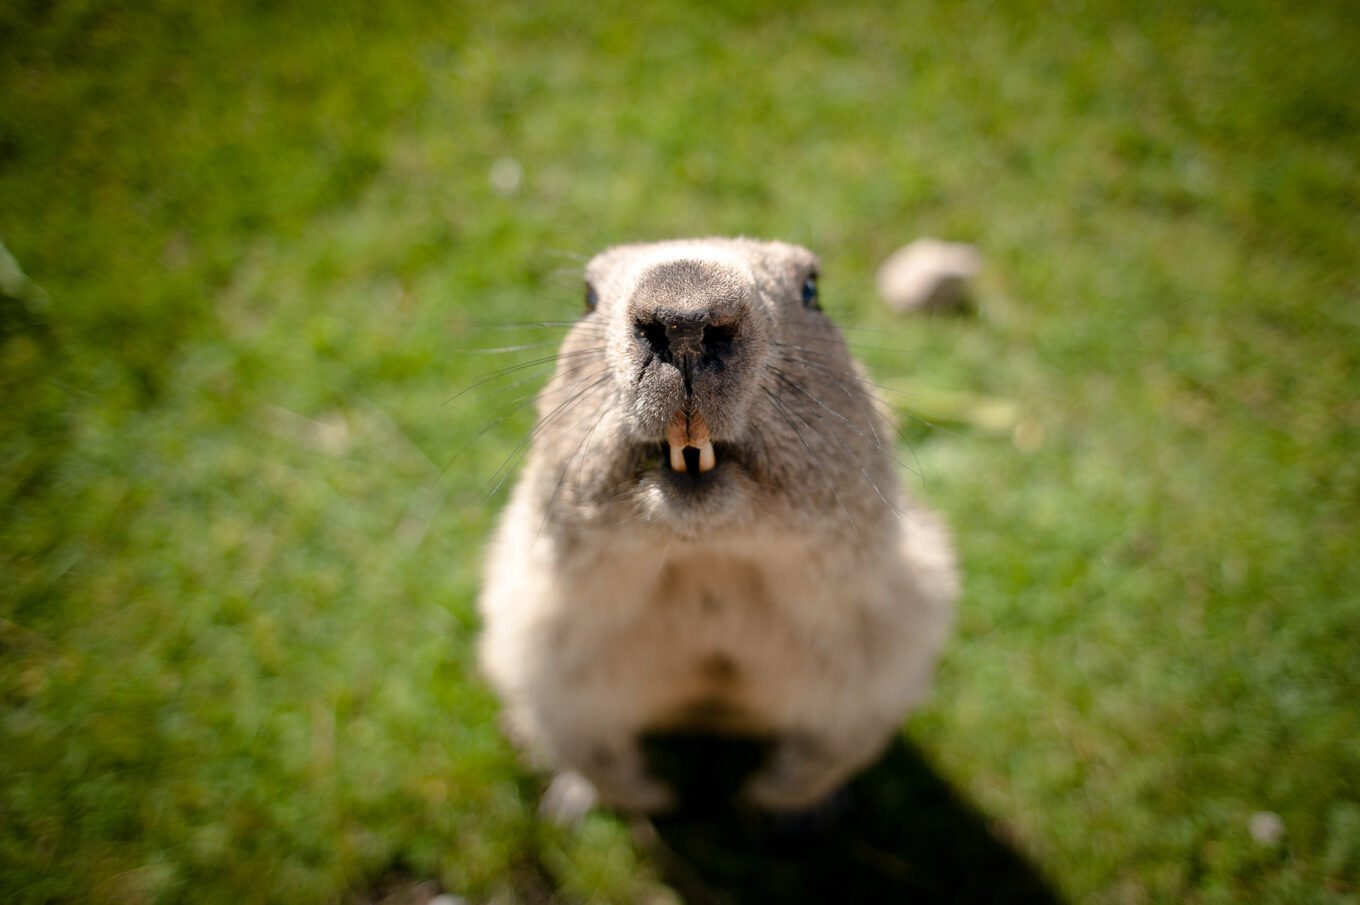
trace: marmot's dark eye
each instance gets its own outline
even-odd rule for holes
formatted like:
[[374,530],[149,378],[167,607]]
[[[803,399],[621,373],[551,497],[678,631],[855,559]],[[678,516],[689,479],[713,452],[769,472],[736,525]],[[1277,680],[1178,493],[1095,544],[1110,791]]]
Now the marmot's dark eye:
[[819,309],[818,298],[817,274],[812,274],[806,278],[802,286],[801,295],[802,301],[805,307],[812,309]]
[[590,283],[585,283],[585,289],[584,300],[585,308],[588,312],[596,309],[598,302],[598,295],[595,289]]

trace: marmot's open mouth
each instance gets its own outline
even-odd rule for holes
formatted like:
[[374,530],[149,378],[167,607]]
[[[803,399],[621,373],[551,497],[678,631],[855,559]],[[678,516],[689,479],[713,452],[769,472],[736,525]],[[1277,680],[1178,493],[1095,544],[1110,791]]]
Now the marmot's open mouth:
[[701,417],[695,416],[688,418],[678,412],[667,431],[666,439],[638,444],[634,449],[635,476],[639,480],[652,473],[673,490],[687,493],[721,484],[720,476],[730,464],[741,467],[746,465],[746,451],[741,447],[725,442],[713,442]]
[[677,448],[665,441],[645,444],[638,448],[638,477],[649,471],[658,471],[670,486],[681,488],[698,488],[710,486],[724,470],[724,465],[739,465],[744,462],[743,451],[738,447],[725,443],[708,443],[706,449],[690,446]]
[[704,440],[698,447],[690,445],[678,446],[667,442],[669,468],[674,471],[682,473],[705,473],[716,467],[716,454],[712,441]]
[[717,465],[717,457],[706,422],[698,412],[688,412],[684,409],[677,409],[667,429],[666,450],[666,459],[672,471],[698,475],[712,470]]

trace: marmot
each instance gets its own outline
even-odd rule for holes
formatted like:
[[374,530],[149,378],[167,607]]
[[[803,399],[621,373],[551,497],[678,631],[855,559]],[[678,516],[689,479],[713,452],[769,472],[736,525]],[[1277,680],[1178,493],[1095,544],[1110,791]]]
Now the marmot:
[[952,547],[940,519],[905,496],[897,478],[890,425],[836,328],[818,304],[818,259],[805,248],[779,242],[715,238],[617,246],[595,257],[586,267],[586,312],[565,337],[554,375],[541,394],[527,463],[492,543],[481,600],[481,666],[504,702],[509,733],[559,772],[554,788],[605,806],[651,813],[675,805],[672,788],[648,773],[637,743],[643,733],[674,730],[769,737],[772,754],[741,788],[744,799],[762,810],[785,811],[812,807],[877,756],[927,689],[958,587]]

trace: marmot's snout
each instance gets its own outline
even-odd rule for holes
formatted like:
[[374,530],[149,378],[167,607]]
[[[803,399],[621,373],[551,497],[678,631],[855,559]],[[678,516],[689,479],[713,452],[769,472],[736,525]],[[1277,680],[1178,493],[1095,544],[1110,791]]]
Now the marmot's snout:
[[644,355],[659,366],[675,368],[681,374],[687,395],[693,395],[695,377],[704,372],[721,372],[738,353],[749,332],[752,289],[749,278],[733,268],[706,261],[680,259],[654,265],[641,278],[634,293],[631,306],[635,339]]
[[661,440],[667,448],[666,461],[672,471],[694,474],[707,473],[718,463],[713,442],[733,439],[738,418],[750,396],[749,378],[755,353],[761,346],[753,305],[755,290],[750,273],[710,260],[682,258],[653,264],[638,281],[629,303],[634,350],[641,366],[637,389],[639,409],[646,414],[647,432]]

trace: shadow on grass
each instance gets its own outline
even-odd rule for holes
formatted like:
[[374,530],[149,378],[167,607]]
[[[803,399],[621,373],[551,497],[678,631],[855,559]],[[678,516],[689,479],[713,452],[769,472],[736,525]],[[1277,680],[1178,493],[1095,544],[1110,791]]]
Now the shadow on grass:
[[758,743],[670,737],[646,742],[653,769],[677,784],[686,803],[684,811],[652,820],[654,856],[668,883],[691,905],[854,902],[1057,903],[1061,901],[1036,867],[999,836],[994,824],[935,771],[917,749],[901,739],[819,814],[776,818],[738,810],[726,804],[746,773],[758,765],[765,752]]

